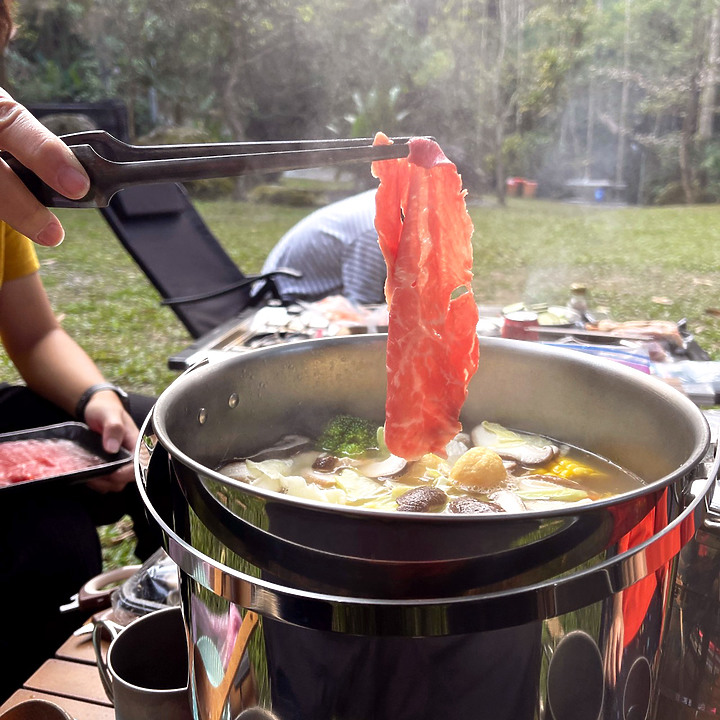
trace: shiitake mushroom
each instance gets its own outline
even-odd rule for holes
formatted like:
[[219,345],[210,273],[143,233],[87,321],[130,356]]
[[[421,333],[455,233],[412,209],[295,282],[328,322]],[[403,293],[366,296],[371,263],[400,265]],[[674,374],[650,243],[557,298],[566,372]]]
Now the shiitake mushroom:
[[448,500],[447,494],[442,490],[438,488],[430,486],[420,486],[412,489],[397,498],[397,510],[404,512],[435,512],[443,509]]

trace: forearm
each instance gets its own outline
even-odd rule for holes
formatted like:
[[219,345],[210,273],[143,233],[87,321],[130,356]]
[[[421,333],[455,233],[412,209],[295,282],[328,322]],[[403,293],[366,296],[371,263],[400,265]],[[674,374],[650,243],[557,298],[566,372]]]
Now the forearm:
[[[89,387],[103,381],[102,374],[91,359],[61,327],[52,310],[38,273],[36,272],[7,281],[0,286],[0,336],[8,355],[30,388],[47,400],[74,416],[79,399]],[[121,445],[132,451],[137,438],[138,429],[114,390],[104,389],[93,394],[85,406],[82,420],[93,430],[102,436],[103,447],[107,453],[116,453]],[[96,489],[120,489],[132,479],[132,468],[125,467],[98,481],[107,480],[105,486],[93,485]]]
[[79,398],[89,386],[103,381],[103,375],[85,351],[59,326],[42,337],[37,343],[26,349],[14,353],[9,349],[12,360],[28,386],[37,393],[73,415]]

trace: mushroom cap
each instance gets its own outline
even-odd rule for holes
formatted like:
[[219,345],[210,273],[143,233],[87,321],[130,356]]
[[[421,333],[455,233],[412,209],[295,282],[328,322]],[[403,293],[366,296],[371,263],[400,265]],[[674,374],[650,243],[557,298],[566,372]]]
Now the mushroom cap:
[[398,511],[411,512],[430,512],[442,510],[447,502],[448,498],[447,494],[441,489],[433,486],[422,486],[410,490],[397,498]]
[[365,475],[374,478],[390,478],[400,476],[406,469],[409,463],[403,458],[391,454],[386,458],[368,461],[357,465],[357,469]]
[[447,508],[448,512],[455,514],[461,514],[482,513],[486,514],[493,513],[500,513],[505,512],[501,506],[495,503],[468,496],[456,498],[449,502]]

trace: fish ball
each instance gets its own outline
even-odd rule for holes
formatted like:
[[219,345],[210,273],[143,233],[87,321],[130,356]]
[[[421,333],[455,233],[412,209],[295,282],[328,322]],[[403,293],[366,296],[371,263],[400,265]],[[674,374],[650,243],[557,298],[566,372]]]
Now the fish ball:
[[460,485],[477,488],[494,488],[503,484],[507,476],[507,472],[502,459],[496,452],[486,447],[473,447],[458,458],[450,472],[450,479]]

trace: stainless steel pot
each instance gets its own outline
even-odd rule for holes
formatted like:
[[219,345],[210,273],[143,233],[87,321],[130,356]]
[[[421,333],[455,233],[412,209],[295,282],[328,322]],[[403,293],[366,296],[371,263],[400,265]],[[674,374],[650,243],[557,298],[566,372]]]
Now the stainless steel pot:
[[[280,346],[199,367],[183,375],[162,394],[153,412],[153,430],[168,453],[190,506],[229,548],[283,583],[312,590],[370,597],[419,598],[524,585],[569,569],[607,549],[649,512],[667,486],[676,500],[682,497],[691,470],[701,461],[709,442],[709,429],[701,412],[687,399],[663,383],[622,366],[556,348],[490,338],[481,341],[479,370],[472,382],[461,419],[467,428],[486,419],[520,430],[547,435],[603,455],[645,479],[646,485],[624,495],[576,508],[537,513],[461,516],[414,513],[401,514],[331,506],[256,489],[233,481],[213,470],[224,459],[252,454],[289,432],[315,435],[330,417],[344,411],[383,421],[385,393],[385,336],[361,336]],[[682,503],[676,501],[668,511],[668,519],[675,517]]]
[[[168,554],[180,566],[182,602],[191,644],[191,674],[197,720],[263,716],[291,720],[421,720],[440,717],[480,720],[575,720],[651,716],[659,643],[676,557],[702,520],[717,468],[705,473],[709,431],[701,413],[677,392],[637,372],[571,352],[503,340],[482,341],[480,372],[473,381],[463,421],[492,419],[518,429],[547,434],[600,453],[644,477],[649,484],[622,497],[571,512],[483,517],[409,516],[332,508],[234,486],[211,470],[226,456],[251,451],[289,430],[311,432],[337,411],[349,411],[381,419],[384,400],[384,340],[364,337],[271,348],[192,370],[163,393],[145,427],[135,466],[146,505],[163,530]],[[625,625],[628,643],[617,645],[617,625]]]

